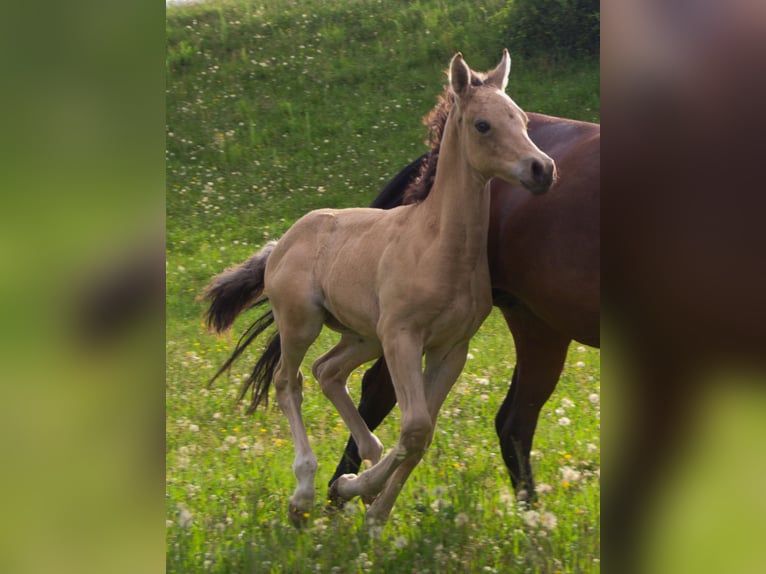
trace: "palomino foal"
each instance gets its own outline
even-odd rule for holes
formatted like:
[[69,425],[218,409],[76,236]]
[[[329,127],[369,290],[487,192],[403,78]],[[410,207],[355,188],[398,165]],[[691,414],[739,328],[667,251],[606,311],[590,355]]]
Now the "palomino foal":
[[[302,523],[314,505],[316,461],[302,419],[302,358],[325,324],[342,334],[338,344],[313,364],[314,376],[351,431],[363,459],[369,459],[374,465],[359,475],[342,475],[332,486],[330,495],[345,501],[359,495],[375,499],[367,511],[368,525],[386,521],[399,491],[431,441],[439,409],[464,365],[469,341],[490,311],[492,303],[487,257],[487,235],[489,220],[489,178],[496,177],[525,186],[532,194],[547,192],[556,174],[553,160],[538,149],[527,136],[527,115],[505,94],[511,62],[506,50],[499,65],[485,76],[471,71],[459,53],[450,61],[449,84],[456,100],[444,130],[441,155],[431,193],[422,203],[385,210],[365,208],[313,211],[296,222],[280,240],[213,279],[204,294],[209,300],[208,323],[219,331],[226,329],[240,311],[267,297],[273,314],[260,319],[218,374],[222,372],[273,319],[278,331],[242,392],[253,385],[253,408],[265,397],[272,375],[279,406],[288,418],[296,451],[293,468],[298,484],[288,507],[292,521]],[[381,459],[383,448],[359,414],[347,392],[345,381],[354,368],[385,354],[402,414],[399,444]]]

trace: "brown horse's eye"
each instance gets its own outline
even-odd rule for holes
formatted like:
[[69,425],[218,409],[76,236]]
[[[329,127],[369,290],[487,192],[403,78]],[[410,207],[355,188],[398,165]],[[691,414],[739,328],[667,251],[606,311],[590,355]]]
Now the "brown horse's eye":
[[476,129],[481,133],[485,133],[489,131],[491,125],[487,122],[482,120],[478,120],[475,124]]

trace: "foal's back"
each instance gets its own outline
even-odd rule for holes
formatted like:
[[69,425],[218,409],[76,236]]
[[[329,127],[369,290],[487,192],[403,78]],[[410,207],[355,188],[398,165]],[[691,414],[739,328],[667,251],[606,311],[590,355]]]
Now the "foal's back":
[[[382,302],[389,314],[393,312],[413,325],[428,324],[432,330],[445,311],[461,305],[462,298],[476,299],[475,291],[460,282],[473,281],[473,277],[455,276],[448,257],[437,257],[440,232],[429,224],[430,218],[424,205],[416,204],[386,210],[371,208],[321,209],[310,212],[298,220],[280,240],[268,261],[266,271],[266,295],[273,301],[277,299],[304,302],[304,311],[313,305],[324,323],[337,331],[352,331],[365,337],[376,338]],[[478,274],[489,285],[487,272]]]

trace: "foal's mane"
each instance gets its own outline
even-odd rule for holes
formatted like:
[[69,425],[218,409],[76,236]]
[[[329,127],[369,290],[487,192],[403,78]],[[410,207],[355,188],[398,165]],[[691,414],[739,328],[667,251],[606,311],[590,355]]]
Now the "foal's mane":
[[[454,107],[455,97],[449,86],[445,84],[443,94],[437,97],[437,105],[422,119],[423,123],[428,129],[428,138],[424,141],[430,148],[422,162],[418,174],[404,191],[402,204],[418,203],[427,197],[433,185],[437,166],[443,132],[450,110]],[[471,70],[471,86],[482,86],[487,75]]]

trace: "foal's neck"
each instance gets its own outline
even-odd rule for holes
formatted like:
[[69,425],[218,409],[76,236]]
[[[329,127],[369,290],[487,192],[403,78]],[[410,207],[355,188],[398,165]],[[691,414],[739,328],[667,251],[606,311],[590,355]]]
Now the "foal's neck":
[[424,216],[428,219],[446,249],[456,256],[472,259],[480,257],[485,253],[489,223],[489,194],[488,178],[484,177],[470,166],[461,145],[456,118],[451,114],[445,125],[434,182],[430,193],[421,204]]

